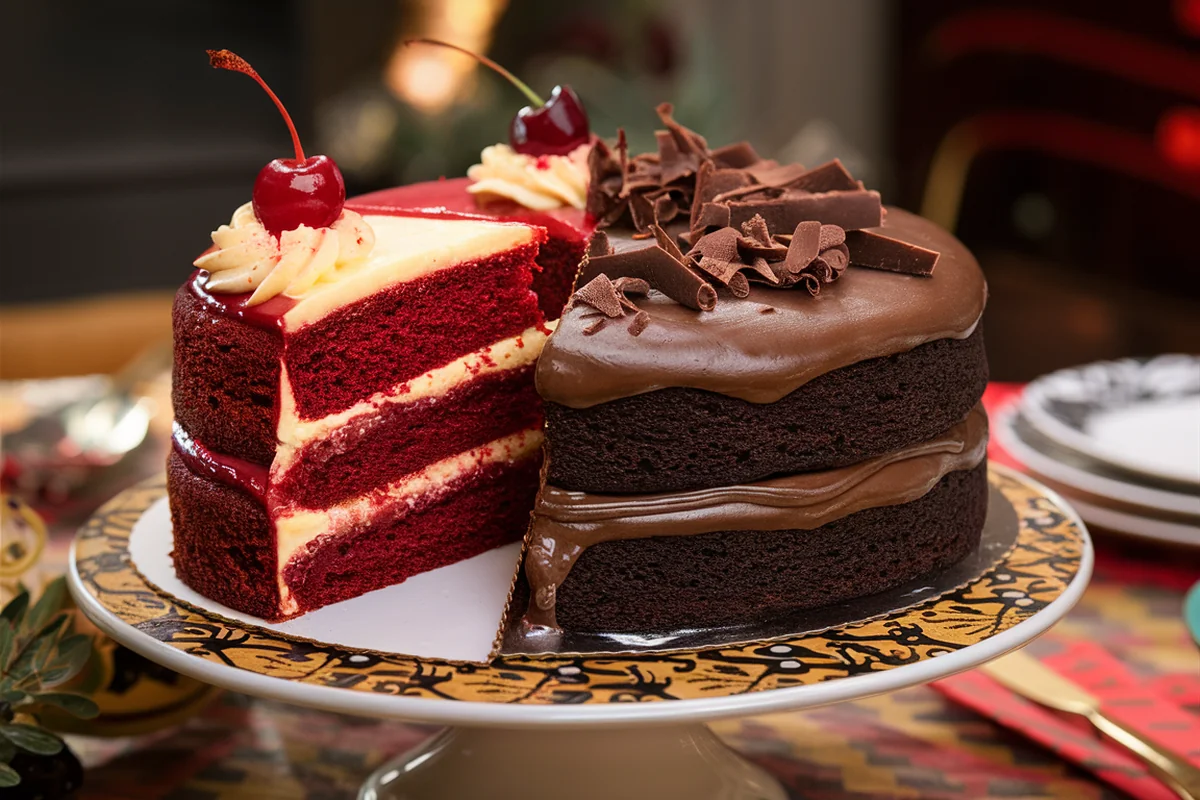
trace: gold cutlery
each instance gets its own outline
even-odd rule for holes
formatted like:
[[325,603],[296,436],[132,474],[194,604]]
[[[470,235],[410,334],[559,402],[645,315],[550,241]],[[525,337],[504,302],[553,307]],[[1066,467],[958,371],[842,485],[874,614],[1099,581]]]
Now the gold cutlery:
[[1139,758],[1153,774],[1185,800],[1200,800],[1200,769],[1190,764],[1185,758],[1106,715],[1100,710],[1100,701],[1077,684],[1059,674],[1024,652],[1015,652],[980,667],[985,673],[1012,691],[1047,708],[1083,717],[1098,731]]

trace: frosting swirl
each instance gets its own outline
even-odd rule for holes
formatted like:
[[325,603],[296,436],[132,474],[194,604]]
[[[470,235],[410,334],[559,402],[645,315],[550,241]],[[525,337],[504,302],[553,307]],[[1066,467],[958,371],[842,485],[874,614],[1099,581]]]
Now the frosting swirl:
[[195,260],[194,266],[209,272],[204,286],[207,291],[218,293],[253,293],[247,302],[248,306],[257,305],[279,294],[300,297],[320,281],[334,279],[338,271],[348,265],[362,261],[370,254],[375,242],[375,232],[360,214],[345,209],[330,227],[313,228],[303,225],[283,233],[277,238],[268,232],[255,215],[251,203],[246,203],[235,211],[229,223],[212,232],[213,249]]
[[475,181],[467,190],[484,202],[497,198],[507,199],[534,210],[543,211],[569,206],[579,209],[585,208],[589,179],[588,156],[591,144],[581,145],[567,155],[533,156],[519,153],[503,143],[485,147],[481,154],[481,163],[468,168],[468,176]]

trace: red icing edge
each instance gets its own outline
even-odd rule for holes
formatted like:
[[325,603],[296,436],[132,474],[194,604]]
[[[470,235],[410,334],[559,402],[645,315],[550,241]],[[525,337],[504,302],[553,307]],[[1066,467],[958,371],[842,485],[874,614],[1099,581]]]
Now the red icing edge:
[[296,301],[283,295],[277,295],[260,304],[253,306],[247,304],[252,293],[227,294],[218,296],[208,292],[204,285],[209,275],[208,271],[196,269],[188,284],[191,293],[217,314],[243,322],[254,327],[283,332],[283,316],[296,305]]
[[195,474],[211,478],[220,483],[241,490],[265,503],[269,472],[267,468],[239,458],[213,452],[197,441],[177,423],[173,423],[172,445],[187,467]]

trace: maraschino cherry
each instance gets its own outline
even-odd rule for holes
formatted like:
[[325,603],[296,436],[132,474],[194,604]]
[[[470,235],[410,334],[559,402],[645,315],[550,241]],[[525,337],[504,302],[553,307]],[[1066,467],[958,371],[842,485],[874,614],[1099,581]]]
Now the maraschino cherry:
[[579,146],[590,141],[590,131],[588,117],[578,97],[568,85],[554,86],[548,101],[544,101],[527,85],[506,69],[490,59],[453,44],[434,39],[420,38],[406,41],[406,44],[421,43],[446,47],[468,55],[500,74],[528,97],[533,105],[521,108],[510,123],[510,144],[515,151],[531,156],[566,155]]
[[343,208],[345,197],[344,179],[335,162],[324,154],[306,158],[293,122],[280,100],[249,63],[229,50],[207,50],[212,67],[244,73],[254,79],[274,101],[290,131],[295,151],[295,159],[274,159],[262,169],[255,180],[252,198],[254,212],[260,223],[274,236],[303,225],[315,228],[328,226],[337,220]]

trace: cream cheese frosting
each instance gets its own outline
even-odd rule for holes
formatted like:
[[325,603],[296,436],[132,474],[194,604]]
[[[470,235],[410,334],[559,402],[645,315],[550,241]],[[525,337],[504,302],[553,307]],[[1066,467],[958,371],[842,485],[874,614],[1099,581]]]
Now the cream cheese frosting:
[[468,168],[468,176],[475,182],[467,189],[485,204],[489,199],[504,198],[533,210],[544,211],[568,206],[578,209],[584,209],[589,178],[588,159],[590,144],[581,145],[567,155],[545,155],[537,157],[516,152],[509,145],[497,144],[485,148],[481,154],[481,163]]
[[320,281],[332,278],[339,269],[363,260],[370,254],[375,243],[374,229],[358,213],[344,209],[332,226],[316,228],[301,225],[276,237],[267,231],[255,215],[251,203],[246,203],[235,211],[229,224],[221,226],[211,234],[214,248],[197,259],[193,265],[210,273],[204,287],[212,293],[253,293],[246,303],[251,307],[280,294],[294,298],[302,297]]
[[366,427],[388,406],[412,403],[431,397],[440,397],[479,377],[532,364],[540,354],[555,321],[543,327],[529,328],[518,335],[498,341],[478,351],[467,354],[422,375],[402,383],[385,392],[379,392],[346,410],[317,419],[304,419],[298,413],[290,380],[284,365],[281,376],[279,420],[277,426],[278,449],[271,467],[272,480],[280,480],[295,461],[297,454],[306,446],[323,440],[339,429]]
[[296,613],[298,607],[284,578],[284,572],[289,562],[317,540],[359,530],[365,526],[384,524],[385,520],[401,516],[417,505],[418,501],[430,501],[448,491],[476,470],[497,463],[516,463],[535,456],[540,450],[544,437],[539,429],[529,429],[512,434],[444,459],[391,483],[327,509],[317,510],[281,510],[275,521],[277,545],[277,577],[283,614]]

